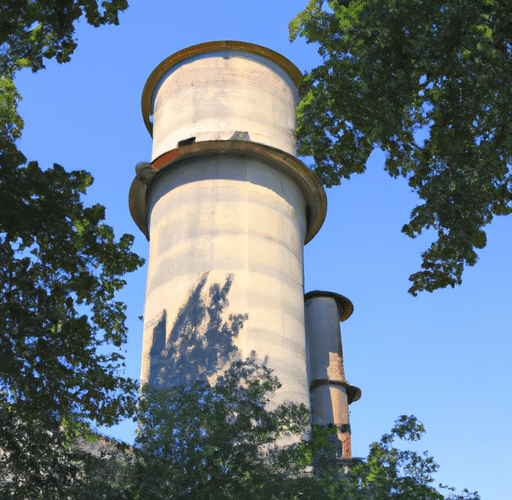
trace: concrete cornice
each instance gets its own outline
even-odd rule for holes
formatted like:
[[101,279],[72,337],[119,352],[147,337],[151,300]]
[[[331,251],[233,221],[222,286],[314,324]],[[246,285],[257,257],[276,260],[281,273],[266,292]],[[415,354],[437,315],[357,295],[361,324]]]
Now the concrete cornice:
[[299,186],[305,198],[307,211],[307,229],[305,243],[309,242],[320,229],[326,217],[327,199],[324,188],[317,176],[302,162],[292,155],[275,148],[265,145],[248,141],[227,140],[229,141],[204,141],[182,146],[166,153],[155,159],[151,164],[157,174],[147,185],[137,176],[130,187],[129,204],[132,217],[139,228],[149,240],[149,234],[147,224],[146,192],[150,190],[152,184],[158,177],[158,173],[186,159],[196,156],[207,156],[229,154],[244,155],[262,160],[270,163],[293,179]]
[[348,319],[352,314],[354,310],[353,303],[346,297],[340,294],[334,292],[326,291],[322,291],[316,290],[305,293],[304,301],[316,297],[329,297],[335,300],[337,305],[339,317],[339,321],[342,322]]

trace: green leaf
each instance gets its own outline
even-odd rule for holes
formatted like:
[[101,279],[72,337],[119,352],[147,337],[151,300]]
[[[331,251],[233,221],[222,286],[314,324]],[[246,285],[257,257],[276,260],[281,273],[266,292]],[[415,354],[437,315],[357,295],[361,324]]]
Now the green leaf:
[[[354,174],[364,172],[369,155],[376,147],[386,153],[384,167],[392,177],[403,176],[422,202],[412,212],[410,222],[403,227],[403,232],[413,238],[429,227],[443,234],[423,255],[422,270],[410,276],[412,294],[460,284],[464,267],[477,262],[476,250],[486,245],[483,228],[492,221],[493,216],[510,214],[512,210],[512,145],[510,129],[512,86],[508,84],[512,68],[512,27],[510,23],[510,2],[465,0],[461,3],[433,1],[330,0],[327,5],[322,1],[310,1],[289,25],[291,40],[301,35],[309,43],[316,43],[324,62],[305,76],[301,101],[297,109],[298,154],[313,157],[315,162],[311,167],[326,186],[337,185]],[[428,136],[420,141],[419,131]]]

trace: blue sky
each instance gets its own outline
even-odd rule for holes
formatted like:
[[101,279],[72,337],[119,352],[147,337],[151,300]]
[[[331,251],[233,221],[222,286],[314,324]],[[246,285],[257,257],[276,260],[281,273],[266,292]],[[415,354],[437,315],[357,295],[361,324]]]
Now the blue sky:
[[[367,456],[368,445],[390,430],[394,420],[401,414],[414,414],[425,424],[427,435],[414,449],[428,451],[440,465],[437,482],[480,492],[484,500],[510,498],[512,475],[510,468],[512,396],[511,281],[512,218],[497,218],[488,229],[488,244],[475,267],[466,270],[461,287],[410,297],[408,276],[420,268],[420,252],[431,244],[428,232],[413,241],[399,231],[418,201],[403,179],[393,180],[383,170],[383,155],[376,151],[369,160],[367,172],[327,191],[328,207],[326,223],[305,249],[305,291],[320,289],[342,293],[352,300],[356,311],[342,326],[346,377],[363,391],[361,399],[350,407],[354,456]],[[16,81],[23,98],[19,111],[27,123],[19,146],[26,156],[48,168],[54,161],[69,170],[85,169],[96,178],[86,198],[86,204],[101,203],[107,207],[107,221],[119,235],[129,233],[136,235],[134,251],[147,258],[149,244],[130,218],[127,197],[136,162],[151,160],[151,140],[141,117],[140,98],[146,78],[163,59],[184,47],[212,40],[239,40],[263,45],[286,56],[304,72],[321,62],[315,48],[300,40],[289,44],[287,24],[305,6],[305,1],[214,2],[169,2],[160,0],[134,3],[120,16],[120,25],[93,29],[82,20],[77,27],[78,47],[70,64],[47,63],[47,69],[38,73],[22,72]],[[128,304],[129,343],[127,347],[127,375],[140,377],[142,324],[138,317],[143,314],[146,267],[128,277],[127,285],[120,298]],[[129,422],[103,432],[125,441],[133,443],[135,424]]]

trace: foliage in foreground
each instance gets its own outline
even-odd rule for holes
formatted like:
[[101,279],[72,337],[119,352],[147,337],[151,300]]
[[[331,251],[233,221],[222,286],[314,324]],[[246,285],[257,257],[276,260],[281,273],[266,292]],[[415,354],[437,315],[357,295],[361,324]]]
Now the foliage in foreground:
[[364,172],[369,155],[376,147],[386,154],[385,168],[392,177],[404,177],[422,202],[412,210],[411,218],[401,231],[413,238],[427,229],[433,229],[438,237],[423,255],[422,270],[411,275],[411,294],[460,284],[464,266],[474,266],[478,258],[476,250],[486,247],[486,234],[483,228],[496,216],[512,213],[512,177],[510,167],[512,156],[512,83],[512,0],[427,0],[310,0],[306,8],[290,24],[290,38],[301,36],[309,43],[317,43],[324,62],[305,76],[302,90],[303,96],[298,108],[298,128],[299,154],[313,157],[315,162],[312,167],[326,186],[336,185],[353,174]]
[[1,178],[0,189],[0,372],[0,476],[16,478],[10,484],[18,498],[24,498],[21,483],[30,490],[45,492],[48,498],[56,482],[67,482],[72,470],[51,452],[64,446],[67,440],[83,429],[82,423],[86,418],[107,426],[134,415],[138,387],[135,382],[121,375],[124,357],[119,349],[126,340],[125,305],[116,300],[116,294],[125,284],[123,276],[141,265],[141,259],[130,250],[133,237],[126,235],[116,242],[112,228],[102,223],[105,209],[101,206],[84,207],[81,197],[92,178],[85,172],[65,172],[59,165],[43,172],[34,161],[25,166],[16,166],[3,161],[8,148],[0,151]]
[[112,228],[104,224],[104,206],[85,207],[81,199],[93,178],[84,171],[67,172],[58,165],[43,171],[36,162],[29,162],[16,146],[24,124],[16,108],[20,99],[14,83],[16,71],[29,66],[34,72],[45,67],[42,60],[55,58],[59,63],[68,61],[75,48],[74,23],[84,12],[89,25],[118,24],[118,12],[128,7],[125,0],[88,1],[65,0],[0,0],[0,212],[0,498],[66,498],[70,487],[79,479],[84,453],[70,445],[78,435],[87,435],[86,418],[108,426],[134,413],[137,393],[135,382],[122,376],[123,357],[119,349],[126,339],[125,306],[115,298],[125,283],[123,275],[136,269],[143,261],[131,251],[133,236],[125,235],[116,241]]
[[125,10],[129,3],[125,0],[104,0],[100,2],[96,0],[0,0],[0,45],[2,49],[0,56],[0,70],[2,74],[10,74],[22,67],[30,67],[34,72],[44,68],[44,59],[56,59],[58,63],[68,62],[77,45],[74,35],[75,29],[74,24],[83,14],[88,24],[96,27],[106,24],[119,24],[119,12]]
[[[140,427],[135,447],[121,455],[117,452],[106,455],[89,470],[87,487],[77,492],[74,498],[85,500],[93,499],[139,499],[147,500],[198,499],[223,499],[271,500],[275,499],[370,500],[392,499],[403,500],[479,500],[478,494],[465,491],[459,496],[448,488],[445,495],[433,486],[433,475],[439,466],[426,454],[400,450],[394,446],[394,440],[417,441],[425,431],[421,423],[414,417],[401,416],[389,434],[370,446],[370,452],[364,463],[356,466],[348,477],[342,473],[334,446],[328,444],[327,434],[337,433],[337,429],[314,429],[315,440],[311,443],[301,440],[308,428],[309,415],[306,409],[287,404],[269,409],[268,403],[279,384],[267,368],[258,366],[251,360],[237,363],[212,386],[205,382],[198,382],[189,388],[179,387],[157,390],[146,387],[139,410]],[[295,443],[283,448],[275,445],[287,432],[296,437]],[[307,465],[315,465],[315,474],[308,473]]]
[[235,362],[211,387],[207,381],[198,381],[190,387],[181,386],[164,389],[145,387],[139,410],[140,429],[136,441],[136,448],[140,450],[142,459],[138,464],[138,476],[141,480],[140,491],[142,498],[239,498],[269,490],[271,485],[277,490],[290,474],[298,474],[307,461],[307,444],[303,442],[289,448],[277,447],[275,442],[289,434],[301,437],[307,430],[309,418],[307,408],[284,403],[269,410],[270,397],[280,385],[268,368],[259,366],[252,360]]
[[[445,500],[480,500],[477,492],[472,493],[465,489],[461,495],[455,494],[454,489],[443,485],[439,485],[440,491],[433,486],[434,480],[432,476],[439,467],[427,452],[420,454],[412,451],[402,450],[395,447],[394,443],[397,438],[406,441],[418,441],[425,432],[423,425],[413,416],[401,416],[395,422],[390,434],[383,435],[380,441],[371,444],[369,454],[364,463],[355,467],[348,481],[355,487],[355,494],[345,498],[368,500],[386,499],[397,500],[406,499]],[[447,497],[442,493],[443,489],[447,492]]]

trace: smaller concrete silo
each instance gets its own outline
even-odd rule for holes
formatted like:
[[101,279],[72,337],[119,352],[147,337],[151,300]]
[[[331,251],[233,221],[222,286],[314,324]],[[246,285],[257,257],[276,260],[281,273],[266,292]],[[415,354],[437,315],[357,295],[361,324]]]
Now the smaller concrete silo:
[[313,425],[328,426],[334,426],[338,428],[338,440],[335,444],[338,448],[338,458],[347,460],[352,459],[350,421],[349,423],[349,405],[361,397],[360,389],[349,384],[346,380],[344,370],[340,323],[349,318],[353,311],[353,305],[349,299],[337,293],[321,291],[310,291],[305,296],[305,315],[308,371],[310,386],[310,395]]

